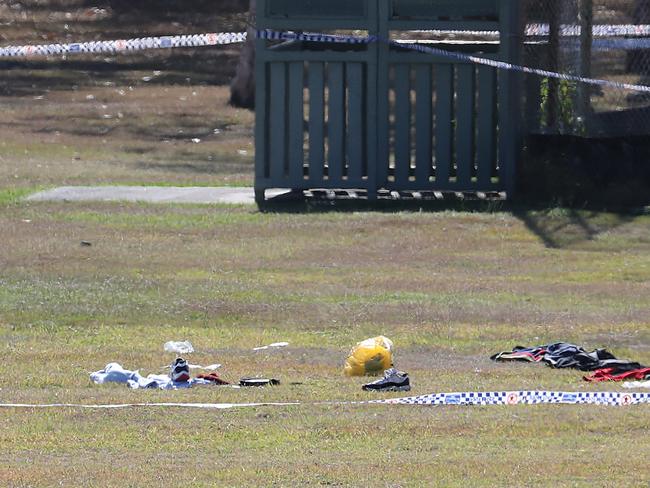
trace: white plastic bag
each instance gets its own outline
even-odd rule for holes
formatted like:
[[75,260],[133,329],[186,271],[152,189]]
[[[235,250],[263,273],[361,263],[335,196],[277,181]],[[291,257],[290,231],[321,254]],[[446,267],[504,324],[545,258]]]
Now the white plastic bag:
[[169,352],[180,354],[186,354],[193,353],[194,349],[192,345],[189,341],[169,341],[164,344],[164,351]]

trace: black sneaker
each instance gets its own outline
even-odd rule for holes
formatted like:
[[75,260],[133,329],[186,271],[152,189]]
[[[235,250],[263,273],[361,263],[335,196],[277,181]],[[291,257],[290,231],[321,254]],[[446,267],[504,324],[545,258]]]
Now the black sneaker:
[[384,378],[378,380],[362,386],[363,390],[376,391],[410,391],[410,381],[407,373],[398,371],[394,368],[390,368],[384,372]]
[[190,380],[190,371],[189,366],[186,360],[182,358],[178,358],[171,364],[171,371],[170,376],[173,382],[186,382]]

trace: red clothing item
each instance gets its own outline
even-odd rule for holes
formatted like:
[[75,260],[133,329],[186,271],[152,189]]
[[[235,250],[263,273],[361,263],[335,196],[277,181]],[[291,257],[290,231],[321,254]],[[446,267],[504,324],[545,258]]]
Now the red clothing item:
[[644,368],[636,369],[616,374],[616,368],[604,368],[595,371],[589,375],[583,377],[587,381],[593,382],[608,381],[638,380],[643,380],[650,377],[650,368]]
[[230,384],[230,383],[222,379],[217,373],[213,372],[209,373],[205,373],[197,375],[197,378],[208,380],[215,383],[215,384],[222,385],[226,385]]

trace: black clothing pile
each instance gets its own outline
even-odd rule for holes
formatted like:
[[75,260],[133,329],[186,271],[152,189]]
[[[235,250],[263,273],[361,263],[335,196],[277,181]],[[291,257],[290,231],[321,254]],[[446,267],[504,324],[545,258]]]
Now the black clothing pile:
[[490,357],[494,361],[509,361],[542,362],[554,368],[572,368],[584,371],[596,371],[607,369],[610,376],[614,376],[632,371],[644,369],[641,363],[618,359],[605,349],[598,349],[588,352],[580,346],[563,342],[533,347],[516,346],[512,351],[501,352]]

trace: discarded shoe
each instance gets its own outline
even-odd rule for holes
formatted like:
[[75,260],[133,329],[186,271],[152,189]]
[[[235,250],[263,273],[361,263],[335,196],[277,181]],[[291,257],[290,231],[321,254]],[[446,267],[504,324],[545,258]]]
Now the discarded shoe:
[[280,381],[278,379],[270,378],[258,378],[249,377],[240,379],[240,386],[266,386],[268,385],[275,386],[280,384]]
[[171,368],[170,377],[173,382],[186,382],[190,380],[190,369],[188,364],[186,360],[182,358],[178,358],[172,363]]
[[411,390],[409,377],[407,373],[398,371],[394,368],[390,368],[384,372],[384,378],[375,381],[362,386],[363,390],[370,391],[407,391]]

